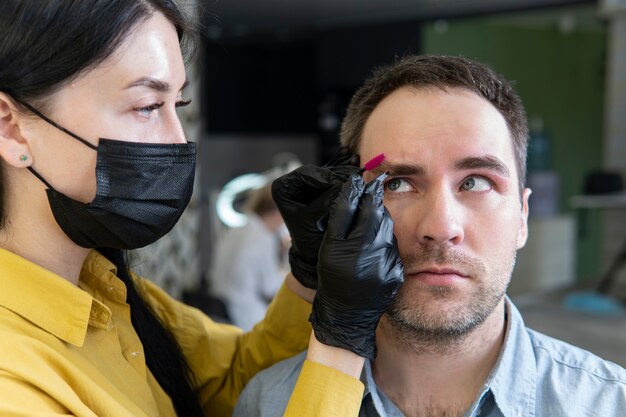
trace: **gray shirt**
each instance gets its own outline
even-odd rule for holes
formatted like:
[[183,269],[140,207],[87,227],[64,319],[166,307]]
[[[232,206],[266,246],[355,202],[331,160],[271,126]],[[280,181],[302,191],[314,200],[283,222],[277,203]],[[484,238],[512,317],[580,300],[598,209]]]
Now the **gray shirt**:
[[[526,328],[519,312],[508,297],[506,301],[507,323],[505,341],[497,362],[474,403],[466,413],[464,417],[525,417],[534,416],[557,417],[626,417],[626,370],[579,348]],[[279,417],[283,414],[306,356],[304,353],[285,360],[262,372],[252,379],[242,393],[232,417]],[[367,359],[361,378],[365,386],[359,417],[399,417],[404,415],[395,405],[377,386],[371,372],[371,364]]]

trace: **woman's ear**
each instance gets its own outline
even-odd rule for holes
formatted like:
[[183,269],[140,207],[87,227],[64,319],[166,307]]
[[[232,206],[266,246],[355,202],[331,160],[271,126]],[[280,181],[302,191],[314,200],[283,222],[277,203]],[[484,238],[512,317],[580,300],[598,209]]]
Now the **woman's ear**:
[[20,122],[23,118],[17,110],[13,101],[6,93],[0,92],[0,157],[8,164],[18,168],[22,168],[30,166],[32,162],[32,158],[28,144],[21,134]]

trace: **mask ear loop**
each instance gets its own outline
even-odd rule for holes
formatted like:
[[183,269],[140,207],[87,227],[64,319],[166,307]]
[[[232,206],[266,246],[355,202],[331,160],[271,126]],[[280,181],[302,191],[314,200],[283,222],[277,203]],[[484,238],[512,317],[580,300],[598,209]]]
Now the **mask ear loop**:
[[55,189],[38,173],[31,167],[33,166],[30,166],[26,168],[36,177],[50,189],[53,190]]
[[85,145],[94,150],[97,150],[97,146],[94,145],[82,138],[53,121],[33,107],[29,104],[16,99],[13,99],[27,108],[36,115],[51,125],[74,138],[78,140]]

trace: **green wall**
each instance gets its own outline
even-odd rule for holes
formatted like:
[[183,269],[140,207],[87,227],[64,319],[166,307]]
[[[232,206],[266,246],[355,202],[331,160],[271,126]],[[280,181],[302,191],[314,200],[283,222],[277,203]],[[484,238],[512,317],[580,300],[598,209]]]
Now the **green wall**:
[[[569,199],[582,191],[585,173],[600,167],[602,154],[604,88],[604,67],[607,35],[605,29],[579,30],[564,34],[544,20],[534,26],[530,18],[518,23],[509,17],[503,18],[485,17],[448,21],[446,30],[441,30],[441,25],[425,24],[423,31],[423,53],[461,55],[487,63],[514,82],[530,117],[537,115],[542,117],[545,128],[552,138],[554,167],[560,175],[561,186],[559,199],[561,212],[577,214],[569,205]],[[588,213],[584,223],[579,222],[583,233],[579,231],[577,273],[579,281],[591,280],[600,273],[600,254],[601,242],[599,213]]]

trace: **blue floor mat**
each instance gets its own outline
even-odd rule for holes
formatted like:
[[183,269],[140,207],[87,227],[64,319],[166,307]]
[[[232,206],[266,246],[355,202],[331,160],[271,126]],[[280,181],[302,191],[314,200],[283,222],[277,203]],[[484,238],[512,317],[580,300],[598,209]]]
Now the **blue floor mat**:
[[563,306],[570,310],[592,313],[601,315],[620,316],[626,315],[626,308],[623,303],[609,296],[593,291],[581,291],[571,293],[564,297],[563,302]]

